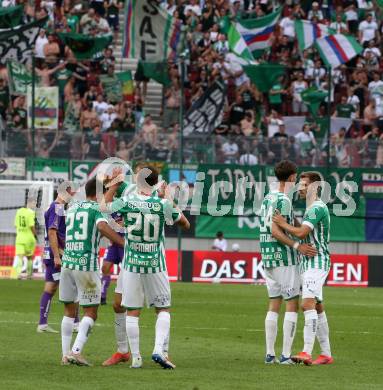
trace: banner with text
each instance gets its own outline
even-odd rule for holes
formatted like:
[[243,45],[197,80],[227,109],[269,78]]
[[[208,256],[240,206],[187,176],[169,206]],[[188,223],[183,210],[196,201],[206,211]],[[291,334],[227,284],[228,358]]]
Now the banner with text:
[[64,159],[60,159],[28,158],[27,161],[27,179],[30,180],[32,179],[32,168],[34,172],[34,179],[41,181],[48,181],[53,182],[56,189],[60,183],[64,181],[69,179],[69,160]]
[[[193,258],[192,271],[192,282],[199,282],[222,283],[240,283],[265,284],[265,276],[260,253],[252,252],[231,252],[209,251],[194,251],[192,254]],[[364,287],[368,287],[368,267],[369,257],[365,255],[357,255],[335,254],[331,256],[332,265],[327,280],[327,285],[332,286],[343,286]]]

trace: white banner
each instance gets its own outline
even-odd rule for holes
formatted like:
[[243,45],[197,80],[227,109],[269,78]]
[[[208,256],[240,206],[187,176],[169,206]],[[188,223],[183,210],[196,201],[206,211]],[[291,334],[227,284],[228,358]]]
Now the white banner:
[[[59,94],[58,87],[35,87],[35,128],[58,129],[58,116],[59,98]],[[32,124],[32,91],[30,86],[28,86],[28,127],[30,128]]]
[[26,173],[25,164],[25,159],[23,158],[13,158],[8,157],[0,159],[0,176],[16,176],[22,178],[24,178]]

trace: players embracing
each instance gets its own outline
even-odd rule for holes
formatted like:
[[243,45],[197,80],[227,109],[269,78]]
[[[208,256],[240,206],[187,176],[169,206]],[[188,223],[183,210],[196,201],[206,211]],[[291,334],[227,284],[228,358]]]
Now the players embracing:
[[[323,304],[323,288],[331,266],[329,249],[330,231],[330,214],[327,206],[320,198],[319,193],[321,185],[321,178],[317,172],[304,172],[300,174],[299,189],[299,197],[306,200],[306,208],[301,226],[295,226],[278,213],[274,214],[272,221],[286,232],[298,238],[303,242],[312,245],[316,250],[316,254],[312,256],[301,256],[300,265],[300,271],[302,287],[302,307],[305,319],[304,332],[304,350],[291,358],[296,362],[302,362],[307,365],[333,364],[329,338],[329,328]],[[312,360],[312,352],[316,337],[320,345],[321,353],[317,360]]]
[[165,369],[174,369],[175,365],[170,360],[163,348],[170,333],[170,318],[171,294],[166,265],[164,234],[164,224],[177,224],[184,229],[190,229],[190,224],[183,214],[170,200],[165,198],[166,190],[159,194],[154,190],[158,183],[158,171],[150,165],[141,167],[137,177],[137,186],[123,197],[115,199],[115,196],[123,182],[119,182],[110,186],[105,195],[105,201],[108,205],[108,211],[122,213],[126,230],[126,234],[122,278],[122,306],[127,310],[126,323],[126,328],[132,359],[131,368],[142,368],[142,360],[139,345],[139,319],[141,311],[146,301],[147,306],[155,308],[157,319],[155,329],[155,345],[151,359]]

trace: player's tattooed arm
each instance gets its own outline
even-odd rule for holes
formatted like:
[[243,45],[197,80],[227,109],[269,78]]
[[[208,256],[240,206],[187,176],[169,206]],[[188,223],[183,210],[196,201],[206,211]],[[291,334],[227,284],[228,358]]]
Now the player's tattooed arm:
[[306,225],[293,226],[287,223],[286,219],[277,211],[276,211],[273,216],[272,221],[285,231],[291,234],[300,239],[302,239],[306,238],[311,231],[310,227]]

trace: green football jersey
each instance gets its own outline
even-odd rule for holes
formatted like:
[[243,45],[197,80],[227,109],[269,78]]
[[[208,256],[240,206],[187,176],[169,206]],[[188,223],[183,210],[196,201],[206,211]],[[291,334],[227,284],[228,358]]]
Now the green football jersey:
[[101,238],[101,234],[97,228],[97,224],[102,221],[108,222],[100,211],[97,203],[93,201],[84,201],[72,204],[67,211],[66,218],[66,231],[65,248],[62,260],[62,267],[82,271],[96,271],[99,269],[98,262],[99,243]]
[[317,255],[313,257],[302,256],[300,266],[302,272],[310,268],[322,269],[326,271],[330,269],[331,262],[330,261],[329,245],[330,235],[330,215],[327,206],[321,200],[317,200],[310,206],[306,210],[303,219],[302,225],[306,225],[310,227],[311,231],[307,237],[302,242],[313,244],[317,250]]
[[275,210],[278,210],[286,219],[289,224],[293,224],[293,214],[291,201],[286,194],[278,191],[270,191],[265,197],[262,203],[260,221],[260,239],[261,255],[263,263],[266,268],[287,266],[297,264],[297,254],[295,250],[277,241],[272,235],[271,229],[272,227],[272,218]]
[[164,240],[165,239],[164,228],[165,223],[172,224],[181,218],[181,213],[175,209],[169,200],[159,198],[155,193],[151,196],[147,196],[135,193],[131,193],[123,198],[118,199],[113,202],[111,206],[111,211],[121,213],[124,219],[124,223],[126,230],[126,234],[123,265],[126,270],[137,273],[153,273],[162,272],[167,270],[166,264]]

